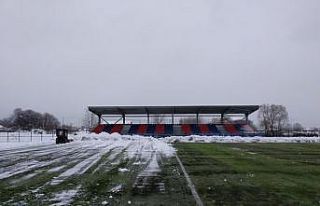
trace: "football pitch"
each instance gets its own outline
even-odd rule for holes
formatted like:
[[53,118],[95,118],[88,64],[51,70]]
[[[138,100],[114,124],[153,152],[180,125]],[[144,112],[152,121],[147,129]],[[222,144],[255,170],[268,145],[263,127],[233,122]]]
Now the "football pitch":
[[[116,137],[103,140],[77,141],[63,145],[48,144],[2,149],[0,153],[0,205],[168,205],[203,205],[227,205],[320,205],[320,144],[274,143],[176,143],[172,145],[160,139],[150,138],[142,138]],[[177,149],[175,153],[173,146]]]
[[199,195],[205,205],[320,205],[320,144],[282,144],[278,143],[264,144],[206,144],[184,143],[179,143],[174,146],[178,149],[178,154],[194,184]]

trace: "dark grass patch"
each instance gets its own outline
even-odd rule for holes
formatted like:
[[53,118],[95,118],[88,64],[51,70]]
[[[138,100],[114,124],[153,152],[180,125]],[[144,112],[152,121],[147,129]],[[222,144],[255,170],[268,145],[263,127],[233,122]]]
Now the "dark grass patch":
[[206,205],[318,205],[320,200],[320,166],[316,163],[320,158],[320,145],[306,144],[177,144],[178,154],[197,188],[200,196]]

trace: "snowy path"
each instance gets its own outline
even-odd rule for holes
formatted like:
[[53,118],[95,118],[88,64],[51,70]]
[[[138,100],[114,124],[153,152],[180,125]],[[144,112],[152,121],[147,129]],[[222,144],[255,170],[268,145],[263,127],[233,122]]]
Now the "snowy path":
[[[0,151],[0,179],[2,182],[0,193],[6,194],[12,188],[16,188],[18,191],[27,188],[29,190],[18,193],[11,197],[2,197],[3,205],[19,204],[41,202],[46,204],[63,205],[71,203],[80,193],[84,191],[83,182],[78,180],[89,178],[95,178],[95,174],[103,174],[107,175],[111,171],[117,170],[121,176],[122,173],[130,173],[131,178],[142,179],[145,185],[153,179],[149,177],[157,176],[161,169],[158,162],[165,158],[169,158],[174,156],[175,150],[165,142],[154,138],[116,136],[108,135],[108,138],[102,138],[103,135],[84,138],[84,141],[76,141],[66,144],[59,145],[51,144],[21,147],[5,148]],[[25,202],[26,196],[31,200]],[[136,187],[133,183],[131,187]]]

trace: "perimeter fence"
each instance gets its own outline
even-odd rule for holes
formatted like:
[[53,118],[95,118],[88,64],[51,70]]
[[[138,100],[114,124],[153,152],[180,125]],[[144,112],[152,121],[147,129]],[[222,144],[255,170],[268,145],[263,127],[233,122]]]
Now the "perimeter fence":
[[0,143],[3,142],[47,142],[54,141],[55,139],[55,131],[46,132],[42,132],[24,131],[6,132],[0,131]]

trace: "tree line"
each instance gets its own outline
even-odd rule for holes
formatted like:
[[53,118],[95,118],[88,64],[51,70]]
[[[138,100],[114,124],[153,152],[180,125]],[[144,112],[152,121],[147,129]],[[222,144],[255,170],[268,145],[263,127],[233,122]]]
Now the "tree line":
[[273,105],[275,104],[270,105],[264,104],[265,105],[261,105],[259,111],[258,115],[260,126],[264,129],[266,137],[267,136],[282,136],[283,131],[286,126],[288,123],[289,116],[286,107],[282,105]]
[[31,110],[32,109],[23,110],[20,108],[16,108],[10,116],[1,120],[0,119],[0,124],[7,128],[10,128],[14,130],[27,130],[29,131],[33,129],[41,129],[47,131],[53,130],[60,126],[61,125],[58,119],[53,115],[49,113],[41,113]]
[[293,124],[289,123],[289,115],[287,110],[285,106],[281,105],[269,104],[265,104],[260,106],[259,113],[258,111],[259,126],[263,129],[266,136],[317,136],[317,132],[319,131],[319,128],[313,128],[310,132],[312,133],[305,133],[303,125],[297,122]]
[[[303,133],[304,127],[299,123],[289,124],[289,115],[285,106],[281,105],[270,104],[261,105],[258,114],[259,126],[264,132],[266,136],[282,136],[289,133],[299,133]],[[58,119],[53,115],[49,113],[41,113],[31,110],[32,109],[23,110],[17,107],[9,117],[0,120],[0,125],[13,130],[24,130],[41,129],[46,131],[50,131],[55,129],[58,127],[68,127],[64,125],[61,125]],[[98,124],[96,116],[86,110],[85,116],[83,120],[83,128],[91,129]],[[179,120],[179,124],[188,123],[196,123],[196,117],[187,117]],[[155,115],[153,118],[153,123],[163,123],[165,120],[165,115]],[[203,122],[203,119],[199,118],[199,123]],[[73,126],[69,126],[71,131],[71,127],[74,130]],[[215,123],[214,118],[211,123]]]

